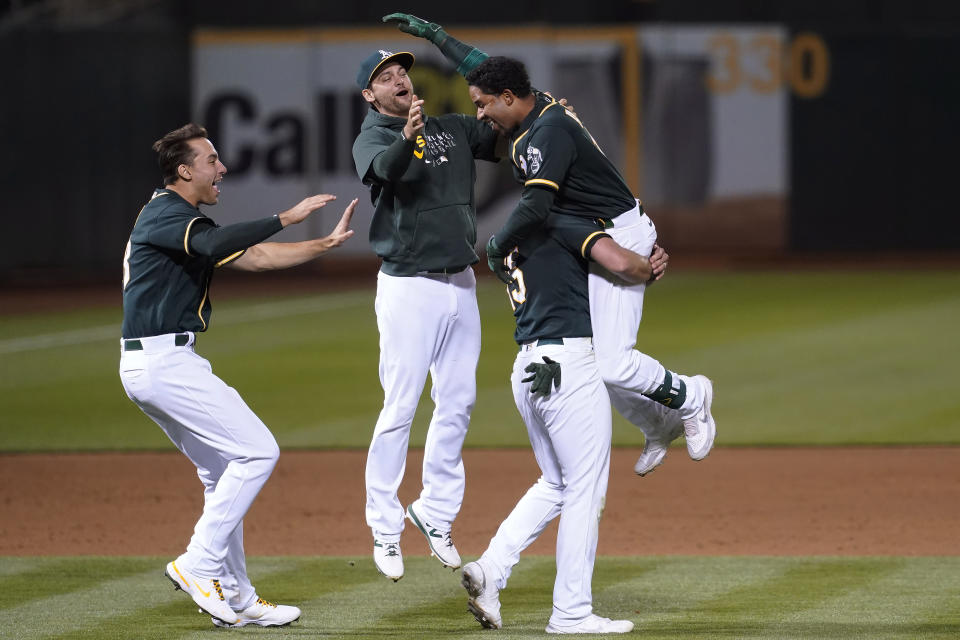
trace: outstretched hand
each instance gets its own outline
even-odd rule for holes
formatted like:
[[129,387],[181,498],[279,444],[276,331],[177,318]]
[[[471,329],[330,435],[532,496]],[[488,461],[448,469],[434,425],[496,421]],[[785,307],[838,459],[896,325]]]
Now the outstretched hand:
[[323,207],[329,202],[336,199],[336,196],[331,194],[319,194],[306,198],[296,205],[278,215],[281,223],[284,227],[293,224],[297,224],[303,221],[312,213],[316,210]]
[[400,30],[409,34],[426,39],[439,46],[447,37],[446,33],[439,24],[429,22],[411,14],[401,13],[394,13],[383,16],[382,21],[386,23],[395,23]]
[[355,234],[353,230],[349,228],[353,213],[358,203],[358,199],[354,198],[345,209],[340,220],[331,233],[323,239],[325,249],[329,249],[338,247]]

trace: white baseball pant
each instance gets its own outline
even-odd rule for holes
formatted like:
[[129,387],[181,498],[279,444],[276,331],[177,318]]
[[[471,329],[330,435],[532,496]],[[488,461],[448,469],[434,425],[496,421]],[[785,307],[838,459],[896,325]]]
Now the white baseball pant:
[[[597,362],[614,407],[623,417],[642,430],[648,439],[670,441],[682,431],[680,412],[668,408],[644,395],[654,392],[664,379],[664,368],[661,363],[636,349],[637,336],[641,320],[646,283],[629,284],[613,276],[598,264],[591,262],[588,280],[591,318]],[[644,256],[649,256],[657,239],[656,226],[645,213],[641,213],[638,206],[614,218],[614,226],[605,230],[621,246]],[[688,406],[699,406],[695,398],[688,397],[697,391],[687,386]]]
[[[490,567],[497,588],[505,588],[513,567],[519,562],[520,553],[535,540],[556,516],[560,516],[556,554],[557,571],[550,622],[559,626],[569,626],[592,614],[592,577],[597,547],[599,523],[603,510],[608,480],[612,429],[610,401],[597,366],[590,338],[565,338],[563,345],[524,345],[516,358],[511,379],[516,405],[527,427],[528,435],[542,475],[520,500],[499,528],[482,557],[484,568]],[[546,397],[529,392],[530,383],[520,382],[529,375],[523,370],[530,362],[541,362],[544,355],[561,364],[561,386]]]
[[375,539],[385,542],[398,542],[404,526],[404,510],[396,494],[404,474],[410,431],[428,372],[432,378],[431,395],[435,407],[426,437],[418,511],[435,528],[449,530],[462,505],[465,483],[462,449],[476,395],[476,369],[480,351],[480,319],[476,296],[476,281],[472,267],[455,274],[426,274],[400,278],[379,272],[375,307],[380,337],[380,379],[384,392],[384,405],[376,424],[369,448],[366,466],[366,519]]
[[175,562],[197,576],[219,580],[229,604],[235,610],[243,610],[255,601],[256,593],[247,576],[243,546],[242,519],[273,470],[279,455],[278,445],[267,427],[251,410],[236,391],[213,374],[209,362],[194,352],[194,334],[188,332],[189,340],[185,346],[175,346],[175,333],[139,338],[142,349],[130,350],[121,344],[120,377],[128,397],[164,431],[177,448],[192,461],[204,486],[204,507],[186,551]]

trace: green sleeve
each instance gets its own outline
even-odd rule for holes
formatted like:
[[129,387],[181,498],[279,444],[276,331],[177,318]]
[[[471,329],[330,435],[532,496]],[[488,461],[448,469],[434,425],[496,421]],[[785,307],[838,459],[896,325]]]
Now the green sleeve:
[[446,39],[438,46],[442,54],[456,66],[457,72],[464,76],[475,68],[489,57],[486,53],[472,46],[462,42],[448,35]]
[[529,186],[524,189],[521,199],[516,207],[499,231],[493,236],[497,246],[508,252],[514,248],[534,230],[541,226],[548,216],[556,194],[554,190],[538,186]]
[[352,150],[356,170],[362,184],[371,185],[372,166],[375,159],[400,138],[383,127],[373,127],[362,131],[355,141]]
[[278,215],[247,222],[241,222],[220,227],[213,224],[209,218],[200,218],[189,231],[189,254],[202,255],[217,258],[228,256],[238,251],[244,250],[263,241],[283,229]]
[[415,143],[415,139],[408,139],[399,138],[381,153],[375,157],[372,163],[370,172],[381,182],[394,182],[400,179],[409,167],[413,154]]

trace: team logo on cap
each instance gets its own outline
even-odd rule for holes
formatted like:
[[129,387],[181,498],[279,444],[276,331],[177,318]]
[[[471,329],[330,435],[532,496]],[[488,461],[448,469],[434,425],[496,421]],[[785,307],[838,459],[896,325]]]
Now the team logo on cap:
[[394,55],[394,53],[392,52],[387,51],[383,50],[379,50],[380,55],[382,60]]

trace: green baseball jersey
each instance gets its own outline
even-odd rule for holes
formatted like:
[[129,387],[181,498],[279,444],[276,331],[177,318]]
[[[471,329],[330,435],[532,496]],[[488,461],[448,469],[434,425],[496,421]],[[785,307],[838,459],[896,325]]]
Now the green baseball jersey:
[[611,218],[635,207],[636,200],[621,174],[604,154],[577,117],[558,103],[538,94],[535,107],[511,136],[509,148],[515,177],[527,187],[547,188],[557,193],[550,212],[593,218]]
[[475,184],[476,170],[473,158],[495,161],[496,134],[491,128],[469,116],[454,114],[427,117],[423,132],[413,146],[411,162],[399,179],[388,181],[377,177],[372,170],[374,159],[400,138],[406,119],[385,115],[370,109],[352,148],[357,172],[363,183],[371,186],[371,197],[375,210],[369,234],[372,249],[383,259],[382,270],[390,275],[405,276],[424,271],[436,271],[473,264],[479,261],[474,246],[476,241]]
[[588,287],[588,263],[591,249],[600,238],[610,237],[596,221],[581,217],[552,215],[517,247],[507,259],[514,281],[507,287],[516,320],[515,340],[520,344],[542,338],[586,337],[592,335]]
[[234,251],[228,255],[208,257],[192,253],[189,247],[190,233],[201,225],[218,225],[172,190],[158,189],[138,215],[125,251],[123,266],[123,311],[122,338],[134,338],[186,331],[204,332],[209,324],[212,308],[209,295],[209,288],[214,269],[240,257],[245,250]]

